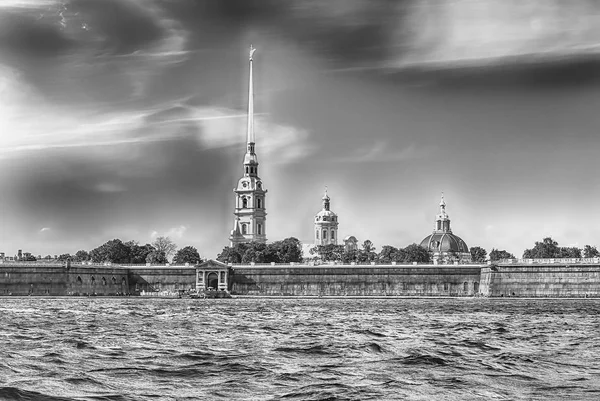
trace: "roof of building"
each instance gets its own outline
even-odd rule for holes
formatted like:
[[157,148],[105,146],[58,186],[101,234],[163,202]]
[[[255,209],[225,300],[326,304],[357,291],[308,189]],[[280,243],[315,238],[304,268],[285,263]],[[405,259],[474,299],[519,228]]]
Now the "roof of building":
[[432,252],[446,252],[469,253],[469,249],[466,243],[458,236],[450,232],[434,232],[434,233],[426,237],[421,241],[420,245]]
[[324,209],[320,211],[315,215],[318,216],[337,216],[337,214],[330,210],[324,210]]

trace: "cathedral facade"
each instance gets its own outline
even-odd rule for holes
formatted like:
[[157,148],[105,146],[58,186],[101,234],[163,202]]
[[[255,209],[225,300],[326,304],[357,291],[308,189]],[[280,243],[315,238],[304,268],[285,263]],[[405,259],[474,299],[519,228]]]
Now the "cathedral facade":
[[267,190],[263,188],[263,184],[258,174],[259,163],[255,151],[255,139],[253,113],[253,56],[255,49],[251,47],[249,57],[249,83],[246,151],[243,162],[243,174],[233,191],[235,195],[234,224],[229,238],[231,247],[238,243],[255,242],[263,243],[267,242],[266,233],[266,207],[265,203]]

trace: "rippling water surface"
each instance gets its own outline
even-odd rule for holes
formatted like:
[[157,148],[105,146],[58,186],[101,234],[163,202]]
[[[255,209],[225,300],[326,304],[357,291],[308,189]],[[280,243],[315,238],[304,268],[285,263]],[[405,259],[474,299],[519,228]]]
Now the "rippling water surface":
[[242,299],[216,300],[115,298],[111,299],[89,298],[82,299],[0,298],[0,399],[47,400],[189,400],[202,399],[371,400],[390,399],[427,400],[436,399],[459,400],[520,399],[527,400],[600,399],[600,300],[377,299]]

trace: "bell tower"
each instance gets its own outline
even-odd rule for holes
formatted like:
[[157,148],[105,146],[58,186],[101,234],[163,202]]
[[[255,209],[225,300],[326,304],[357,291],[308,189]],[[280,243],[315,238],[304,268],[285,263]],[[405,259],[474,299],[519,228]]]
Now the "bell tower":
[[337,245],[338,235],[338,217],[334,212],[330,210],[330,198],[328,195],[326,187],[325,193],[322,199],[323,203],[323,207],[321,211],[316,214],[314,222],[315,245],[328,245],[330,244]]
[[248,105],[247,142],[246,151],[243,162],[243,176],[239,179],[237,187],[233,190],[235,194],[234,227],[230,234],[230,245],[233,246],[237,243],[254,242],[266,243],[266,215],[265,200],[267,191],[263,187],[262,182],[258,175],[258,162],[255,150],[255,139],[253,115],[254,111],[253,102],[253,55],[256,49],[251,46],[249,56],[249,82]]

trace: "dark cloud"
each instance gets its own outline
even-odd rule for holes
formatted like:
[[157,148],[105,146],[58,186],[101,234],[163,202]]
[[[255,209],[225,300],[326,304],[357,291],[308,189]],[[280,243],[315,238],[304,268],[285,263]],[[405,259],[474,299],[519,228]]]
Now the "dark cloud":
[[50,22],[31,13],[23,14],[8,11],[10,12],[0,12],[0,50],[17,57],[41,57],[43,58],[56,56],[65,53],[74,46],[74,42],[65,36],[64,34],[54,22]]
[[165,33],[157,18],[145,10],[143,5],[139,6],[131,2],[115,0],[74,0],[69,3],[68,8],[75,24],[86,24],[89,30],[100,38],[101,45],[99,50],[108,52],[112,54],[127,54],[144,48],[162,38]]

